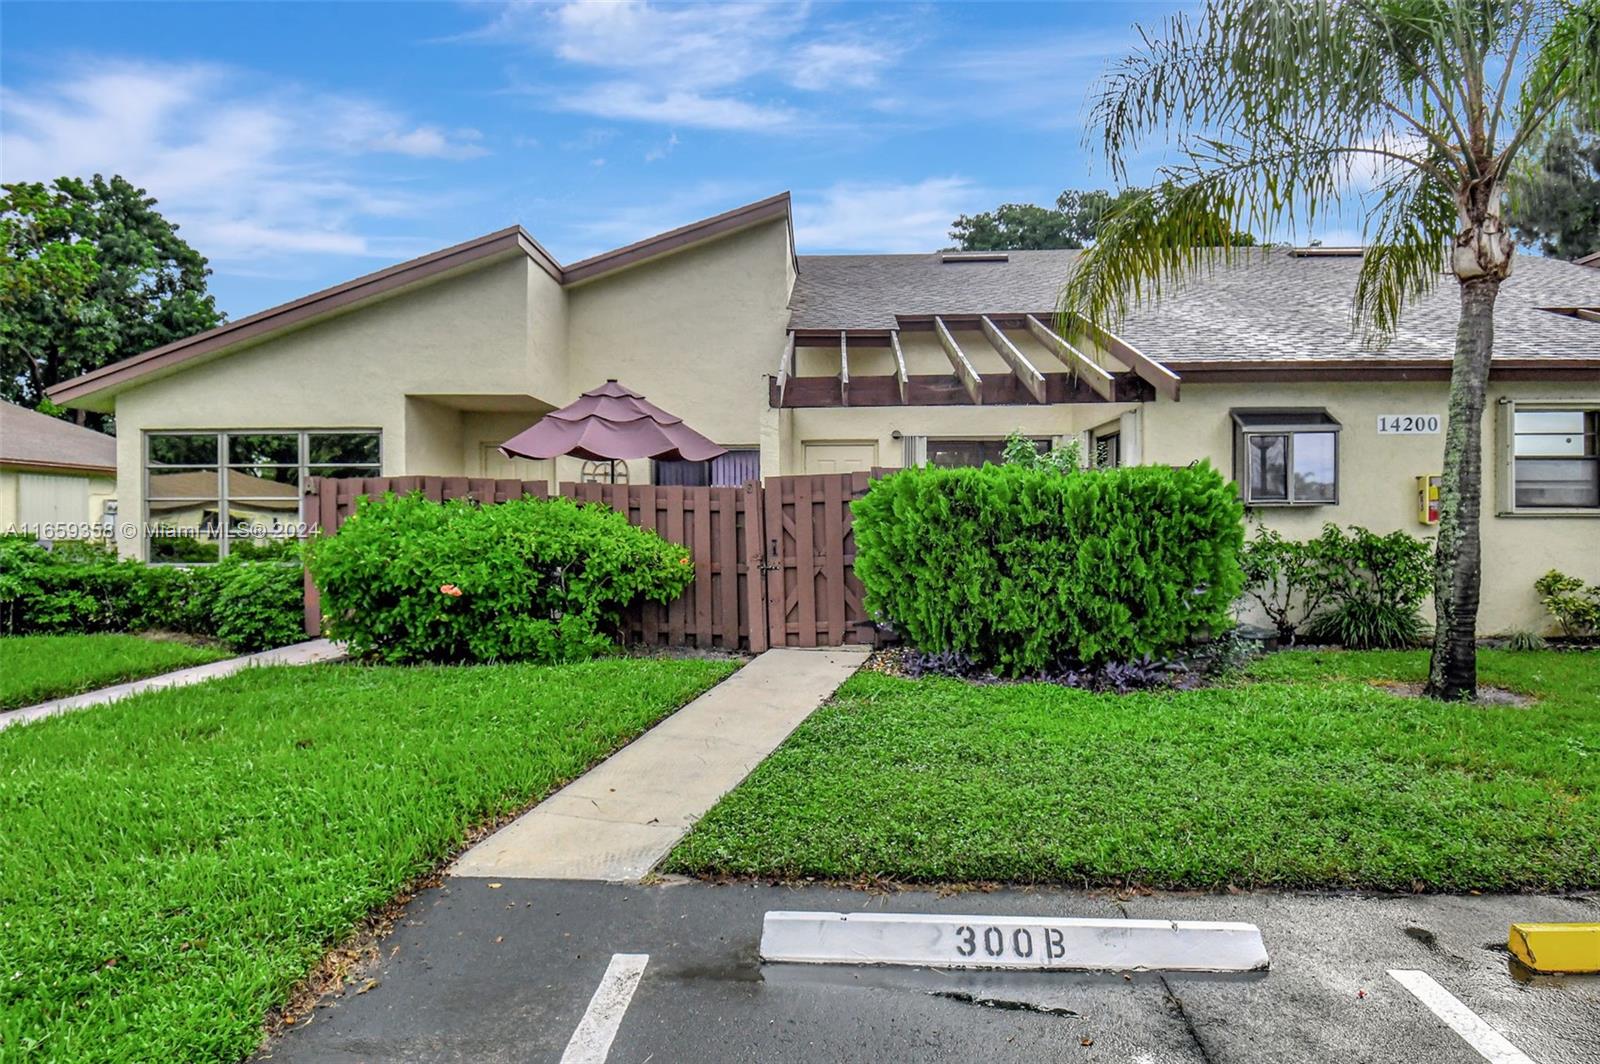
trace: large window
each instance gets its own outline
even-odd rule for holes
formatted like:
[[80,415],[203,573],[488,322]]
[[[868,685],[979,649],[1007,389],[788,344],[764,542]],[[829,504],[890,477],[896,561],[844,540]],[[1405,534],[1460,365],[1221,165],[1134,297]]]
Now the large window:
[[1269,506],[1325,505],[1338,503],[1338,448],[1340,424],[1321,409],[1278,409],[1274,410],[1236,410],[1231,413],[1235,426],[1235,477],[1246,505]]
[[747,482],[760,480],[760,453],[758,448],[731,449],[725,454],[709,461],[652,461],[652,482],[657,485],[709,486],[742,486]]
[[149,560],[156,562],[212,562],[231,553],[269,555],[300,533],[302,488],[308,476],[373,477],[380,475],[380,435],[375,432],[292,431],[267,433],[149,433],[146,437],[146,530]]
[[[926,459],[929,465],[944,468],[977,467],[987,464],[1003,464],[1006,441],[1002,439],[994,440],[966,439],[928,439],[926,445]],[[1047,439],[1036,439],[1030,441],[1041,454],[1050,450],[1051,441]]]
[[1512,471],[1514,488],[1514,506],[1518,509],[1600,509],[1600,413],[1600,409],[1528,407],[1518,404],[1513,411]]

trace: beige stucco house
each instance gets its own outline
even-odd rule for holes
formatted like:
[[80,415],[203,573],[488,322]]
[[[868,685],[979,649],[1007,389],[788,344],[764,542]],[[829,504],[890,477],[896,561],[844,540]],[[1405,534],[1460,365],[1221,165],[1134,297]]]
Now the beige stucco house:
[[[1380,352],[1365,351],[1349,325],[1359,250],[1264,248],[1133,311],[1113,332],[1060,326],[1051,312],[1075,252],[837,256],[796,255],[786,193],[581,262],[562,265],[516,226],[337,286],[99,370],[51,390],[58,403],[116,412],[121,513],[157,529],[121,541],[127,555],[166,557],[161,527],[192,518],[223,552],[228,538],[282,535],[304,477],[428,474],[566,480],[587,475],[579,461],[512,462],[496,446],[584,390],[616,377],[733,451],[729,459],[706,465],[632,463],[631,482],[703,483],[796,473],[985,461],[1014,429],[1044,442],[1077,438],[1099,464],[1210,461],[1236,477],[1255,517],[1294,536],[1312,534],[1324,521],[1427,533],[1417,478],[1437,474],[1457,306],[1448,282],[1408,312],[1402,332]],[[1574,264],[1522,256],[1500,297],[1485,454],[1491,498],[1486,508],[1483,631],[1545,626],[1531,582],[1551,566],[1600,581],[1600,272]]]
[[0,533],[26,534],[50,540],[103,538],[109,518],[115,515],[116,473],[116,440],[110,436],[0,400]]

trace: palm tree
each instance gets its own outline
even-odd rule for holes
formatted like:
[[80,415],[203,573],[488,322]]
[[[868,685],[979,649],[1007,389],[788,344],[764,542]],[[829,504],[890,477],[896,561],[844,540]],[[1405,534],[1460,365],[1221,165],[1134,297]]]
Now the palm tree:
[[1440,699],[1472,698],[1476,687],[1475,631],[1480,579],[1481,422],[1493,345],[1494,303],[1512,264],[1513,242],[1501,214],[1512,166],[1531,137],[1549,122],[1600,123],[1600,0],[1209,0],[1202,12],[1172,16],[1109,74],[1092,106],[1092,123],[1119,183],[1126,181],[1126,161],[1151,138],[1175,133],[1174,162],[1163,167],[1150,193],[1125,199],[1102,223],[1096,244],[1084,253],[1062,293],[1061,314],[1113,320],[1182,277],[1249,253],[1225,247],[1218,225],[1267,234],[1349,204],[1351,187],[1375,175],[1375,188],[1362,202],[1366,253],[1354,288],[1354,327],[1373,345],[1391,336],[1405,307],[1431,288],[1448,268],[1459,285],[1461,311],[1450,383],[1435,574],[1436,625],[1427,691]]

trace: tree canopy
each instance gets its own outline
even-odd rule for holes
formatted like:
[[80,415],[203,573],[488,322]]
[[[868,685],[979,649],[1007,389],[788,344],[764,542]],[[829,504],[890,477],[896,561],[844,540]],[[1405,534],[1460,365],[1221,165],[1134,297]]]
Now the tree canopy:
[[62,177],[51,183],[5,183],[0,200],[0,397],[26,406],[39,406],[48,387],[107,364],[211,328],[225,320],[206,291],[207,261],[178,235],[177,227],[157,212],[155,200],[123,178],[95,176],[90,180]]
[[[1003,204],[991,211],[959,216],[953,223],[949,234],[960,250],[975,251],[1073,249],[1086,247],[1095,240],[1101,220],[1109,210],[1141,190],[1125,189],[1115,195],[1103,189],[1086,191],[1065,190],[1057,197],[1054,209],[1030,204]],[[1229,232],[1229,242],[1237,246],[1252,246],[1256,239],[1247,232]]]
[[1545,255],[1570,260],[1600,251],[1600,133],[1579,131],[1570,126],[1555,126],[1540,134],[1530,145],[1530,152],[1519,166],[1508,204],[1508,215],[1519,241],[1539,248]]

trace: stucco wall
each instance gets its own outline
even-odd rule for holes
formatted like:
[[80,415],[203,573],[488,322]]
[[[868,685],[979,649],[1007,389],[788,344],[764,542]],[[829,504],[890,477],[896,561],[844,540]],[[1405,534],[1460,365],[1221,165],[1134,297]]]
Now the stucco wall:
[[[1237,385],[1183,385],[1181,402],[1157,401],[1142,408],[1144,461],[1180,465],[1204,456],[1232,479],[1233,427],[1228,411],[1236,407],[1323,407],[1341,423],[1338,505],[1299,507],[1257,507],[1250,514],[1287,536],[1304,539],[1316,534],[1324,522],[1362,525],[1380,533],[1398,529],[1429,536],[1431,527],[1418,522],[1415,476],[1440,473],[1444,435],[1378,435],[1377,417],[1390,414],[1446,414],[1445,384],[1387,382]],[[1569,400],[1587,398],[1600,402],[1600,385],[1592,388],[1519,382],[1492,385],[1484,423],[1483,591],[1479,617],[1479,632],[1496,633],[1519,629],[1548,630],[1551,623],[1531,587],[1534,580],[1553,567],[1594,582],[1600,581],[1600,516],[1495,515],[1496,484],[1506,475],[1497,465],[1495,401],[1500,398]]]
[[780,219],[569,289],[570,397],[615,377],[722,445],[755,447],[760,440],[762,410],[767,404],[766,376],[777,369],[788,319],[789,255],[787,224]]
[[[421,286],[133,388],[117,396],[119,525],[143,520],[142,440],[145,432],[181,429],[378,429],[382,431],[383,474],[464,474],[460,411],[412,395],[521,395],[549,399],[564,388],[562,293],[555,282],[520,254]],[[138,556],[144,545],[136,540],[118,543],[124,553]]]

